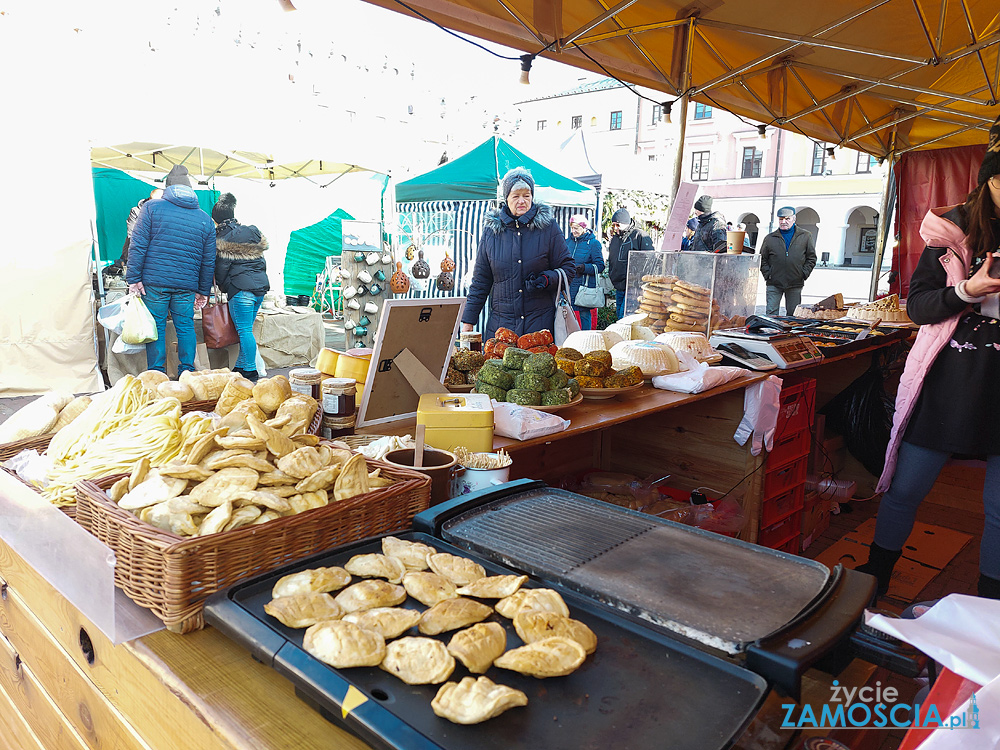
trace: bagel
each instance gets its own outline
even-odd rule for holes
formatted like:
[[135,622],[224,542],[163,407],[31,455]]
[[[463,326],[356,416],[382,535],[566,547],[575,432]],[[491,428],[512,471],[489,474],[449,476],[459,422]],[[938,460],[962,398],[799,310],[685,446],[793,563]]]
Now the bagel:
[[668,312],[700,320],[708,320],[708,314],[699,310],[692,310],[692,309],[682,305],[672,304],[667,308]]
[[645,295],[651,295],[659,297],[669,297],[673,292],[673,287],[656,287],[645,284],[641,286],[642,293]]
[[676,293],[671,296],[671,303],[673,304],[686,306],[689,308],[708,313],[711,307],[707,301],[699,300]]
[[652,292],[648,290],[643,290],[641,298],[657,302],[664,302],[669,304],[671,293],[662,293]]
[[[675,302],[670,306],[680,308],[680,313],[687,315],[699,315],[704,317],[708,317],[710,312],[708,308],[690,304],[685,302]],[[717,314],[717,311],[713,311]]]
[[710,289],[679,279],[673,283],[675,286],[687,291],[694,295],[708,297],[710,293]]
[[654,275],[651,274],[647,275],[643,275],[641,279],[644,282],[653,282],[672,283],[678,280],[678,276],[668,275]]
[[707,307],[710,303],[709,298],[695,295],[692,294],[687,291],[680,288],[675,288],[672,293],[672,296],[683,297],[695,304],[699,304]]
[[703,319],[694,318],[684,315],[676,313],[670,313],[669,319],[674,322],[690,325],[704,326],[707,320]]
[[662,307],[658,307],[648,306],[644,303],[639,305],[639,311],[646,313],[648,315],[663,315],[667,313]]
[[689,332],[704,332],[704,324],[687,324],[671,320],[664,325],[665,330]]

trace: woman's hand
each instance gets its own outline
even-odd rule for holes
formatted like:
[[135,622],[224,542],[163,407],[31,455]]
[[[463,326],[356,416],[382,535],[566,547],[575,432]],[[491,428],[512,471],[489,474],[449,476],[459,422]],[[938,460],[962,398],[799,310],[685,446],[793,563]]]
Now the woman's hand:
[[967,282],[965,286],[966,293],[973,297],[979,297],[988,294],[1000,292],[1000,279],[990,276],[990,269],[992,264],[997,264],[1000,269],[1000,258],[996,257],[993,253],[989,253],[984,257],[984,261],[978,270]]
[[145,292],[144,286],[142,282],[136,282],[138,283],[128,285],[128,288],[131,293],[138,294],[144,296]]
[[464,321],[461,325],[461,332],[472,332],[474,328],[474,325],[470,323],[464,323]]

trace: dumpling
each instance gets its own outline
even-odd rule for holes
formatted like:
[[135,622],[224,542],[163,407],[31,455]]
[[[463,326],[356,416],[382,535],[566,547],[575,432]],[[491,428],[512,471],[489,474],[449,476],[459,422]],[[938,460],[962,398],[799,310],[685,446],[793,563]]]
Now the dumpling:
[[418,625],[419,631],[425,635],[433,635],[460,628],[482,621],[492,613],[492,608],[488,606],[470,599],[456,598],[440,602],[424,612]]
[[550,589],[541,588],[537,589],[526,589],[522,588],[509,597],[501,600],[496,604],[496,611],[503,616],[512,619],[521,611],[534,610],[550,611],[568,617],[569,610],[562,598],[558,593]]
[[426,570],[428,566],[427,561],[427,555],[436,554],[437,550],[425,544],[399,539],[393,536],[387,536],[382,539],[382,546],[383,554],[399,559],[403,563],[407,570],[418,571]]
[[409,595],[427,606],[433,606],[444,600],[457,598],[456,587],[451,581],[435,573],[420,571],[410,571],[403,576],[402,584]]
[[314,592],[323,593],[341,589],[350,582],[351,576],[341,567],[326,567],[306,570],[284,576],[277,581],[272,590],[272,597],[274,598]]
[[445,681],[455,669],[455,660],[448,652],[443,643],[435,639],[416,637],[405,637],[386,646],[386,655],[379,667],[410,685],[437,684]]
[[343,619],[356,624],[360,627],[380,633],[387,641],[399,636],[417,624],[423,614],[418,610],[393,607],[380,607],[347,614]]
[[503,626],[495,622],[485,623],[481,622],[458,632],[453,635],[447,647],[449,653],[463,663],[470,672],[478,674],[486,672],[493,663],[506,649],[506,632]]
[[477,678],[465,677],[459,683],[449,682],[442,686],[430,705],[435,714],[454,723],[468,725],[479,723],[499,715],[510,708],[518,706],[527,706],[528,697],[521,691],[494,683],[484,675]]
[[322,621],[339,619],[343,615],[343,611],[330,594],[324,593],[311,592],[304,594],[300,594],[276,598],[264,605],[265,612],[280,621],[289,628],[304,628]]
[[527,645],[552,636],[563,636],[575,641],[582,646],[588,655],[595,651],[597,643],[597,637],[590,628],[580,621],[551,612],[536,610],[527,610],[519,613],[513,619],[513,624],[518,635]]
[[391,583],[398,584],[407,570],[399,559],[380,554],[373,553],[352,556],[343,568],[350,574],[363,578],[385,578]]
[[494,598],[499,599],[508,597],[514,594],[529,578],[525,575],[498,575],[485,577],[479,579],[458,589],[457,594],[465,596],[470,596],[478,598]]
[[384,659],[386,652],[385,642],[381,635],[373,631],[363,629],[352,623],[341,620],[332,620],[319,623],[308,628],[304,634],[303,647],[307,652],[324,662],[336,668],[344,668],[366,666],[377,666]]
[[485,569],[480,565],[469,559],[446,553],[429,554],[426,561],[432,571],[446,578],[458,586],[465,586],[485,576]]
[[406,598],[406,590],[401,586],[388,583],[378,579],[373,579],[360,582],[352,585],[342,591],[336,596],[336,600],[346,613],[381,607],[393,607],[402,603]]
[[575,641],[565,637],[554,636],[512,650],[502,655],[494,661],[494,666],[519,672],[519,673],[540,678],[563,676],[570,674],[582,664],[586,656],[585,648]]

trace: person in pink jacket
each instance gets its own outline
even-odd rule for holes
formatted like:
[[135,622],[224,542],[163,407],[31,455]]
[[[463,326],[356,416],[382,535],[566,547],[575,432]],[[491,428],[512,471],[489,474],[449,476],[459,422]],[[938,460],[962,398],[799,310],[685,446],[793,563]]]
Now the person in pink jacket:
[[906,308],[911,319],[922,326],[907,360],[897,395],[894,419],[884,470],[876,489],[885,493],[879,507],[875,535],[868,562],[858,568],[877,577],[879,595],[887,592],[892,570],[913,527],[917,508],[932,488],[942,467],[953,456],[986,457],[987,469],[983,494],[985,518],[980,554],[979,595],[1000,600],[1000,277],[1000,227],[1000,116],[990,129],[988,149],[978,175],[978,184],[962,205],[929,210],[919,230],[926,245],[911,278]]

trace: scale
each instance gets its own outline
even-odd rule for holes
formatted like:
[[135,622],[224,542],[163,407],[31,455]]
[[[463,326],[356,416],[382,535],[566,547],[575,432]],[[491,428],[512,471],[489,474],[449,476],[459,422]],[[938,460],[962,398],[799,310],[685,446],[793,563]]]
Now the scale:
[[[786,332],[764,332],[770,328],[751,333],[742,328],[716,330],[711,334],[710,343],[712,347],[718,349],[731,358],[739,359],[724,349],[720,349],[720,345],[735,343],[751,353],[764,356],[780,369],[788,369],[821,361],[824,356],[810,339]],[[742,362],[755,369],[766,369],[755,365],[751,360]]]

